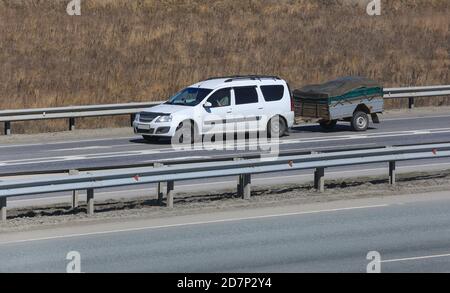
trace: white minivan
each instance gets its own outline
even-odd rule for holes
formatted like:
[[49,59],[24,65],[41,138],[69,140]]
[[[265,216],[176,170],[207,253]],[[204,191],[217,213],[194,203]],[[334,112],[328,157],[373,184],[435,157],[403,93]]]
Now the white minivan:
[[287,82],[275,76],[232,76],[228,77],[213,78],[199,82],[180,91],[163,104],[149,108],[137,115],[133,124],[134,132],[141,135],[148,141],[154,141],[160,138],[175,138],[179,142],[193,141],[197,138],[213,133],[246,132],[264,132],[271,136],[275,135],[280,137],[288,133],[289,129],[294,123],[294,113],[292,96]]

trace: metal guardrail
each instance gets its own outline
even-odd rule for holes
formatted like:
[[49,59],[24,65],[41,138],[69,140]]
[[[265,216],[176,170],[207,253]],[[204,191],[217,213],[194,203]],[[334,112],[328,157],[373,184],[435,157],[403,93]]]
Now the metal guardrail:
[[[205,163],[183,164],[165,166],[161,164],[156,164],[152,167],[134,168],[51,178],[43,178],[27,180],[10,180],[0,183],[0,220],[6,220],[7,198],[11,197],[58,192],[82,190],[87,190],[87,214],[94,214],[94,190],[100,188],[106,188],[154,183],[158,183],[158,198],[161,203],[163,199],[162,185],[167,185],[166,200],[166,206],[172,207],[175,194],[174,187],[174,181],[211,178],[229,176],[239,176],[237,189],[239,195],[246,199],[250,199],[251,189],[251,174],[256,174],[311,169],[315,169],[314,178],[314,186],[318,191],[323,192],[325,187],[324,182],[325,168],[389,162],[389,178],[390,184],[395,184],[396,180],[395,176],[396,162],[401,161],[450,157],[450,143],[381,148],[302,155],[296,155],[272,158],[228,161],[213,161]],[[79,205],[74,201],[74,206]]]
[[386,99],[409,98],[409,109],[414,108],[415,104],[415,98],[424,97],[449,96],[450,96],[450,85],[443,85],[441,86],[433,86],[415,87],[393,88],[384,88],[384,98]]
[[136,103],[114,104],[80,106],[78,106],[47,108],[42,108],[18,110],[6,110],[0,111],[0,122],[4,122],[4,135],[11,135],[11,122],[38,120],[61,119],[68,119],[69,123],[69,130],[75,130],[75,118],[90,117],[112,116],[119,115],[130,115],[131,125],[134,120],[135,115],[145,109],[159,104],[163,102],[147,102],[145,103]]
[[[50,119],[68,119],[69,123],[69,130],[75,130],[75,119],[85,117],[95,117],[121,115],[130,115],[131,123],[133,122],[135,114],[146,108],[160,104],[161,102],[150,102],[146,103],[137,103],[79,106],[47,108],[16,110],[6,110],[0,111],[0,122],[4,123],[4,135],[11,135],[11,123],[19,121],[41,120]],[[414,108],[415,98],[423,97],[450,96],[450,85],[442,85],[438,86],[415,87],[393,88],[384,88],[384,99],[409,98],[409,109]]]

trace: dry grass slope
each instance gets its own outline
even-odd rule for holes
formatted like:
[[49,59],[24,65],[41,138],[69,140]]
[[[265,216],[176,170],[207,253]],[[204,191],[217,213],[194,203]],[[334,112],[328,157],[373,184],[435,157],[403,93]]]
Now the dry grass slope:
[[[162,99],[184,86],[203,78],[218,75],[255,73],[279,75],[287,79],[293,87],[322,81],[344,75],[364,75],[381,81],[387,86],[442,84],[450,84],[450,2],[446,0],[405,0],[383,1],[383,16],[370,18],[365,12],[365,7],[350,0],[91,0],[82,0],[82,16],[70,17],[65,13],[68,0],[0,0],[0,109],[156,100]],[[32,123],[16,125],[15,132],[28,128],[52,129],[65,128],[65,123]],[[82,127],[108,122],[125,125],[125,120],[89,119]],[[435,105],[448,104],[448,99],[433,99]],[[401,102],[392,102],[389,107],[399,107]],[[418,103],[426,106],[426,100]]]

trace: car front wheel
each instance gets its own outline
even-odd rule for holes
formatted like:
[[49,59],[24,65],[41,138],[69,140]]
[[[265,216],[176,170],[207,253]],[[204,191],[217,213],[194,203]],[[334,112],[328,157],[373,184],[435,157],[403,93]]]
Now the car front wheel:
[[188,120],[187,121],[183,121],[177,128],[175,134],[173,143],[174,142],[180,144],[192,144],[198,140],[199,138],[197,131],[196,133],[196,128],[194,123]]

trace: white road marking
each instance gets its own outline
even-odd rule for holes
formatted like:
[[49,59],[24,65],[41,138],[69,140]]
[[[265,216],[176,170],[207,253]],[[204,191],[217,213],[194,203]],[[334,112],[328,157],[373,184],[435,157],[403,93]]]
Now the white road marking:
[[369,137],[368,135],[352,135],[347,137],[349,139],[365,139]]
[[6,161],[0,162],[1,163],[11,166],[18,165],[43,163],[61,161],[86,160],[94,159],[99,158],[108,158],[128,156],[146,155],[151,154],[159,153],[159,151],[147,150],[149,151],[143,150],[145,151],[114,152],[104,153],[84,154],[67,156],[45,157],[30,159],[25,159]]
[[79,147],[63,149],[49,150],[46,151],[50,152],[67,151],[87,150],[104,149],[109,149],[113,147],[111,146],[90,146],[86,147]]
[[323,137],[308,138],[302,139],[292,139],[281,142],[284,144],[302,143],[325,142],[331,141],[352,140],[362,139],[379,138],[391,137],[406,136],[410,136],[417,135],[416,132],[421,132],[420,135],[425,134],[429,135],[435,133],[450,133],[450,128],[444,128],[440,129],[420,130],[401,131],[391,132],[383,132],[370,134],[356,135],[335,136]]
[[0,146],[0,148],[7,148],[24,147],[32,146],[53,145],[67,144],[76,143],[89,142],[106,141],[110,140],[133,139],[141,139],[141,137],[139,136],[132,136],[130,137],[116,137],[97,139],[90,139],[80,140],[64,141],[48,142],[42,143],[22,144],[8,145]]
[[381,119],[381,122],[386,121],[398,121],[407,120],[424,119],[428,119],[445,118],[450,118],[450,115],[436,115],[434,116],[428,116],[410,117],[405,117],[393,118]]
[[439,255],[435,255],[423,256],[404,258],[394,259],[382,260],[381,263],[390,263],[397,262],[412,261],[428,259],[441,258],[450,257],[450,254],[443,254]]
[[415,135],[430,134],[430,131],[415,131],[414,133]]
[[[376,146],[376,143],[363,143],[359,144],[338,145],[335,149],[338,150],[352,147],[375,146]],[[241,153],[237,152],[232,154],[236,157],[244,156],[249,156],[253,155],[256,156],[260,156],[262,152],[243,152]],[[156,161],[171,160],[176,159],[178,159],[176,160],[188,158],[186,159],[193,158],[205,158],[204,156],[190,156],[186,157],[174,157],[167,159],[159,159]],[[303,148],[291,148],[286,151],[292,152],[295,151],[305,151],[305,149]],[[323,146],[319,147],[314,147],[315,151],[323,149],[329,149],[329,146]],[[206,158],[214,158],[214,156],[207,156]],[[152,162],[155,160],[149,160],[147,161],[143,161],[146,162]]]
[[441,130],[443,131],[438,130],[434,130],[436,131],[433,131],[433,134],[447,133],[449,131],[445,130]]
[[[177,160],[181,160],[198,159],[208,159],[213,158],[210,156],[188,156],[184,157],[176,157]],[[157,160],[162,162],[165,161],[169,161],[175,159],[173,158],[165,158],[163,159],[159,159]],[[153,162],[153,160],[147,160],[149,161],[144,161],[144,163],[149,162]]]
[[349,207],[345,208],[327,209],[311,211],[298,212],[266,215],[246,217],[224,219],[205,221],[164,225],[140,227],[138,228],[121,229],[95,232],[74,234],[60,235],[56,236],[46,237],[5,242],[0,242],[0,245],[4,245],[22,243],[40,241],[61,239],[91,236],[97,235],[114,234],[128,232],[135,232],[140,231],[162,229],[179,227],[190,226],[194,226],[210,224],[224,223],[240,221],[255,220],[263,219],[284,217],[314,214],[334,212],[355,210],[376,208],[380,208],[390,206],[387,204],[382,204],[378,205],[373,205]]

